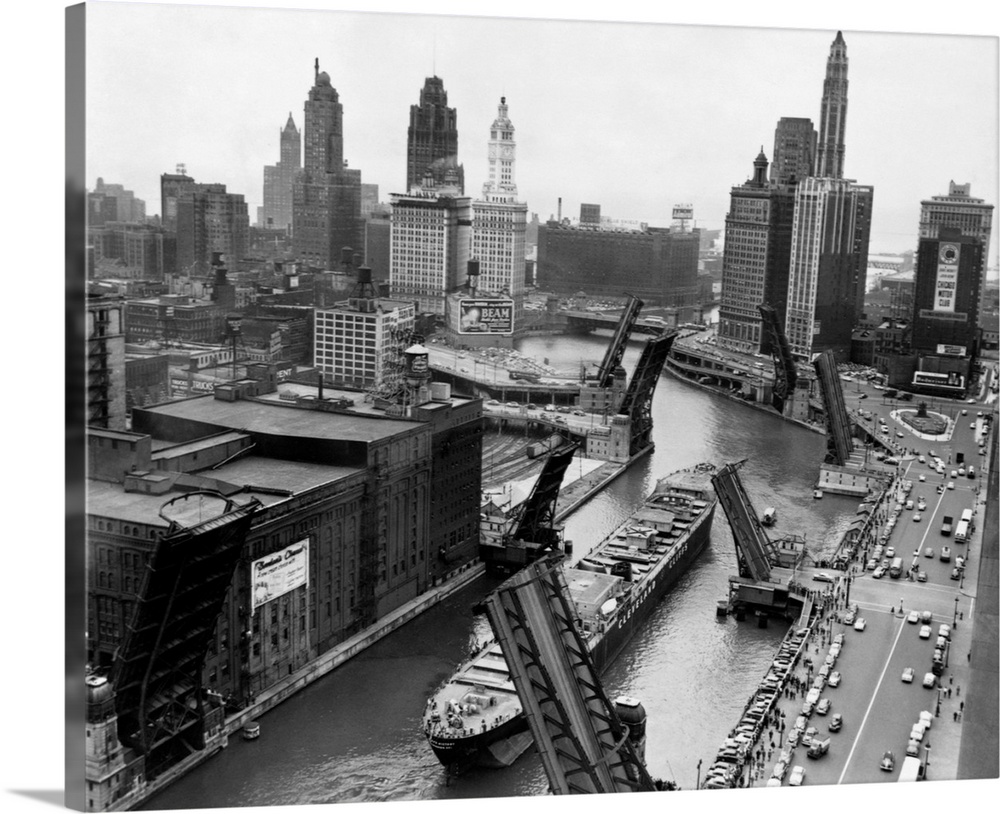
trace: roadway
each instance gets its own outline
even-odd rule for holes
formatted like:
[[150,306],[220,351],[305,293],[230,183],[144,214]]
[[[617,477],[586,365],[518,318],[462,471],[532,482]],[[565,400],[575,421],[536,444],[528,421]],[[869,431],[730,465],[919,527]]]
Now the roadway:
[[[880,535],[888,530],[889,517],[898,518],[884,540],[908,568],[915,560],[928,578],[923,582],[906,578],[874,577],[865,564],[871,552],[859,553],[847,586],[842,575],[840,587],[849,591],[848,601],[867,622],[863,632],[846,623],[843,608],[819,628],[808,646],[814,669],[810,674],[803,659],[794,674],[810,684],[835,635],[843,632],[846,641],[834,667],[843,677],[838,687],[825,687],[821,695],[833,702],[828,716],[812,715],[807,725],[817,727],[820,738],[832,738],[828,754],[818,759],[808,759],[804,745],[793,747],[785,785],[794,765],[804,766],[807,784],[896,782],[906,752],[911,726],[925,709],[936,716],[920,747],[919,758],[929,762],[928,779],[955,779],[958,775],[958,758],[963,726],[961,714],[969,678],[982,530],[978,528],[967,544],[941,535],[941,520],[946,513],[957,521],[963,509],[972,508],[976,524],[983,521],[981,486],[986,460],[978,445],[989,423],[976,413],[993,406],[945,400],[940,409],[955,421],[948,439],[922,438],[891,416],[893,410],[915,408],[920,401],[902,402],[870,396],[859,404],[884,417],[892,431],[905,433],[899,446],[909,450],[899,465],[900,481],[911,481],[910,499],[925,498],[926,511],[907,510],[895,500],[881,512]],[[775,747],[756,786],[764,784],[783,749],[789,749],[787,737],[801,711],[804,689],[797,698],[781,698],[778,706],[785,714],[781,749]],[[923,688],[923,676],[931,670],[938,629],[943,622],[953,627],[946,655],[947,662],[937,687]],[[920,625],[906,621],[910,610],[931,612],[932,634],[929,640],[919,638]],[[976,466],[976,478],[951,477],[957,452]],[[918,456],[928,458],[932,450],[951,463],[941,476]],[[849,404],[851,393],[880,393],[866,385],[843,382]],[[878,768],[885,750],[894,752],[895,769],[889,773]],[[832,714],[844,715],[844,727],[834,734],[827,731]],[[967,559],[960,580],[951,579],[956,555]],[[915,675],[912,684],[900,680],[905,667],[912,667]],[[939,557],[945,544],[951,548],[951,562],[943,562]]]

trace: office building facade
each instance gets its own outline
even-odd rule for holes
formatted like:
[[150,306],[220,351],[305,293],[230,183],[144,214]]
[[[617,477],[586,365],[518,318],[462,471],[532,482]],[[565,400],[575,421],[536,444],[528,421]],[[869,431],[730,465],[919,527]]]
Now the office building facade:
[[770,173],[770,181],[779,184],[793,184],[813,174],[817,145],[817,135],[811,120],[807,118],[798,118],[782,117],[776,126]]
[[408,194],[390,195],[391,216],[390,225],[390,292],[392,298],[415,302],[417,312],[445,316],[447,294],[466,283],[467,267],[471,249],[472,203],[470,198],[460,195],[456,187],[426,188]]
[[449,185],[457,187],[459,195],[464,195],[464,168],[458,164],[458,137],[456,108],[447,107],[448,98],[441,79],[435,76],[425,78],[425,83],[419,94],[419,103],[410,107],[410,119],[407,134],[407,164],[406,193],[423,184],[429,177],[435,186]]
[[829,178],[808,178],[798,183],[795,189],[795,208],[793,220],[785,330],[793,355],[808,361],[814,353],[832,349],[840,362],[850,357],[852,328],[860,315],[859,302],[863,303],[865,277],[871,226],[872,187],[858,185],[849,180]]
[[279,132],[280,156],[277,165],[264,166],[263,195],[263,205],[258,225],[262,227],[283,230],[289,228],[292,223],[293,188],[296,175],[301,168],[301,132],[296,128],[291,112],[283,129]]
[[364,239],[361,212],[361,172],[347,168],[344,161],[343,108],[326,72],[320,72],[317,59],[315,67],[315,81],[305,103],[303,171],[298,174],[293,186],[293,252],[300,261],[319,269],[334,269],[345,246],[360,252]]
[[210,273],[212,253],[222,253],[230,270],[239,271],[247,255],[249,235],[249,217],[244,195],[227,192],[225,184],[200,184],[194,189],[181,189],[176,201],[177,269],[183,276],[202,275]]
[[721,348],[747,353],[770,351],[770,340],[763,333],[758,305],[767,304],[774,308],[780,322],[785,318],[795,193],[792,185],[767,181],[768,162],[762,151],[754,161],[754,174],[750,181],[732,188],[730,208],[726,220],[721,292],[719,310],[718,343]]

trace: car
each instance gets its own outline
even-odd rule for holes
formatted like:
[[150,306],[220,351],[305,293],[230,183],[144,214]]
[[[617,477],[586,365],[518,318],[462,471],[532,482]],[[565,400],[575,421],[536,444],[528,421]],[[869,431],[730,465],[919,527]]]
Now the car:
[[917,624],[919,620],[919,613],[915,610],[911,610],[907,617],[907,622],[911,624]]
[[921,611],[921,624],[929,624],[933,621],[933,616],[932,612],[928,610]]
[[966,471],[964,467],[959,467],[958,471],[958,475],[959,477],[963,477],[966,475]]
[[905,437],[903,432],[898,430],[896,432],[896,436],[900,438],[904,438]]
[[927,582],[928,578],[926,571],[921,571],[917,573],[917,582]]
[[876,568],[872,575],[873,579],[880,579],[884,576],[885,572],[885,567],[880,565],[880,566]]
[[909,734],[909,740],[915,740],[921,742],[923,738],[924,734],[924,727],[916,725],[911,728],[911,732]]
[[922,684],[924,688],[932,689],[935,687],[937,678],[933,672],[927,672],[924,676]]
[[520,406],[518,402],[514,401],[510,401],[506,403],[506,407],[515,409],[520,407],[518,406]]
[[926,476],[922,473],[920,473],[918,478],[920,482],[926,482]]
[[924,499],[920,497],[917,504],[917,509],[922,512],[926,510],[926,503]]
[[798,729],[793,729],[789,734],[787,741],[788,746],[793,747],[797,746],[801,737],[802,731]]
[[894,771],[895,765],[895,760],[893,752],[886,750],[883,755],[879,765],[879,768],[884,771],[890,772]]
[[863,393],[859,395],[859,401],[862,400],[866,399],[868,396],[867,394]]
[[962,575],[961,569],[957,568],[953,568],[950,574],[950,579],[955,580],[960,580]]
[[971,422],[969,426],[970,426],[970,429],[975,430],[976,426],[976,424],[975,422]]
[[805,773],[804,767],[800,765],[793,767],[789,780],[789,786],[800,786],[804,783]]
[[818,731],[816,727],[810,726],[804,731],[801,741],[802,745],[808,747],[812,745],[814,739],[817,735]]
[[926,457],[923,455],[919,455],[918,458],[918,462],[921,463],[926,463]]
[[843,647],[846,641],[846,636],[842,633],[838,633],[834,638],[833,643],[839,645]]
[[584,417],[588,414],[585,412],[581,410],[577,409],[572,411],[572,414],[579,417]]
[[836,687],[840,684],[842,676],[839,671],[834,671],[829,675],[827,682],[828,686],[832,687]]
[[533,403],[528,403],[525,407],[529,410],[538,410],[537,406]]
[[919,756],[920,742],[915,740],[909,740],[906,748],[906,752],[907,756],[915,757]]
[[976,403],[974,398],[969,398],[966,403],[969,404],[974,404]]
[[825,572],[815,573],[812,577],[813,581],[830,583],[835,582],[833,578],[829,573]]
[[968,410],[967,409],[963,409],[961,413],[964,416],[968,414]]
[[901,678],[902,682],[907,683],[912,683],[914,679],[914,668],[910,667],[907,667],[903,670]]
[[895,551],[894,547],[890,546],[885,550],[885,556],[890,559],[895,556]]
[[919,513],[914,513],[913,517],[913,521],[916,522],[920,522],[921,520],[921,514]]
[[920,712],[919,719],[924,726],[926,730],[932,728],[933,721],[934,715],[929,711],[925,710]]
[[832,703],[829,698],[822,698],[818,704],[815,712],[819,715],[826,715],[829,711],[831,707]]
[[776,779],[780,782],[784,778],[788,768],[788,764],[780,759],[773,768],[772,773],[772,778]]
[[941,550],[939,559],[944,562],[949,562],[951,558],[951,551],[950,547],[944,546]]
[[843,715],[840,713],[835,713],[831,718],[829,725],[829,731],[833,732],[837,732],[841,730],[843,725]]
[[489,406],[499,406],[500,404],[499,400],[494,399],[490,399],[485,403]]
[[961,569],[965,567],[965,558],[961,556],[957,556],[955,562],[957,568]]
[[844,623],[850,625],[854,624],[856,617],[856,612],[852,609],[847,612],[844,619]]
[[934,551],[932,547],[926,547],[925,551],[924,552],[924,556],[927,558],[933,558],[934,556]]
[[931,634],[931,629],[930,625],[925,624],[920,628],[919,635],[920,639],[929,639]]
[[954,490],[955,489],[955,485],[954,481],[949,480],[947,483],[946,488],[950,490]]
[[951,626],[942,623],[939,627],[938,634],[940,638],[950,639]]
[[864,631],[866,627],[866,620],[862,617],[858,617],[853,626],[855,631]]

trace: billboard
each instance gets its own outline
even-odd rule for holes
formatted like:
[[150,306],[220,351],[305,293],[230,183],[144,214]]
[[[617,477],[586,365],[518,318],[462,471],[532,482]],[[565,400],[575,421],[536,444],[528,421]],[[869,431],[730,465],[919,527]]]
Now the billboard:
[[309,537],[307,537],[281,550],[251,562],[252,606],[251,613],[255,612],[256,608],[297,588],[308,584]]
[[952,243],[942,243],[940,247],[935,292],[934,311],[954,313],[955,309],[955,301],[958,278],[959,246]]
[[514,308],[513,299],[460,299],[459,304],[459,334],[511,334],[513,330],[513,312]]
[[689,204],[679,204],[674,206],[672,216],[674,220],[693,219],[693,206]]

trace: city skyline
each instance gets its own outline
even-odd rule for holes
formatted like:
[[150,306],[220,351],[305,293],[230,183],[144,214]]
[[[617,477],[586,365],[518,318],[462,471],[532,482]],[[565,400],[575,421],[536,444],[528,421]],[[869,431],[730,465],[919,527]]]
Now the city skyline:
[[[487,130],[503,95],[518,129],[518,196],[544,221],[558,212],[575,219],[582,203],[598,203],[608,217],[667,226],[673,204],[693,203],[696,226],[722,230],[731,187],[744,182],[760,149],[773,161],[774,131],[780,117],[810,118],[818,129],[827,57],[838,30],[843,31],[849,65],[844,177],[875,188],[871,253],[896,253],[916,249],[920,200],[946,192],[949,181],[972,184],[972,195],[997,202],[996,83],[997,39],[851,31],[850,27],[790,30],[363,13],[97,3],[89,7],[92,42],[110,44],[89,50],[87,187],[100,177],[134,190],[153,215],[159,211],[158,177],[182,162],[199,182],[218,182],[245,196],[252,218],[262,201],[261,169],[279,153],[278,133],[290,110],[299,123],[317,57],[344,105],[344,157],[365,183],[378,184],[380,199],[405,191],[408,111],[427,77],[440,76],[459,121],[459,163],[465,165],[467,190],[479,190],[486,179]],[[156,58],[156,41],[173,43],[171,61]],[[273,54],[262,70],[259,53]],[[198,56],[212,53],[208,70]],[[987,263],[998,264],[995,245]]]

